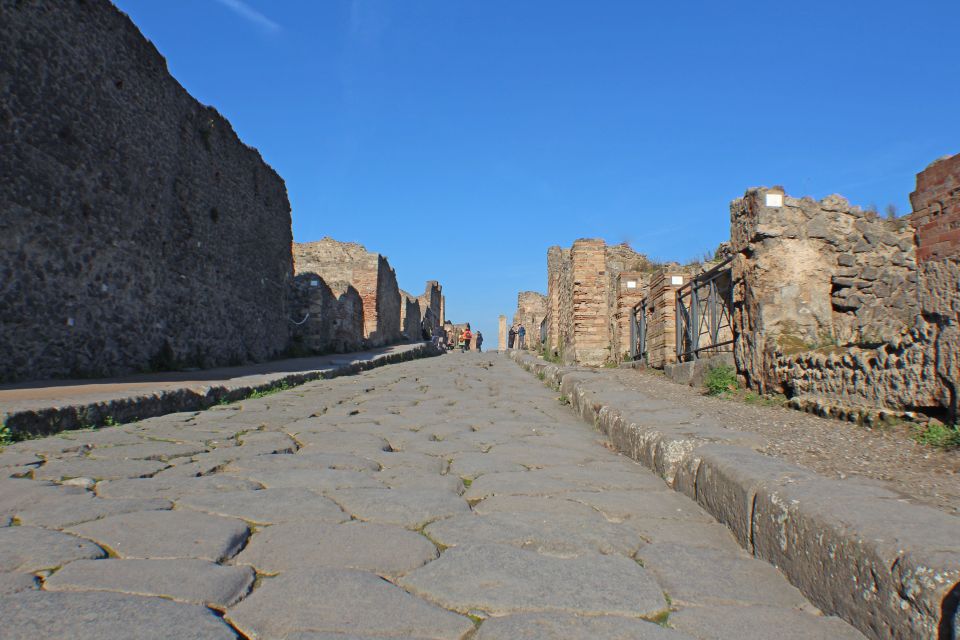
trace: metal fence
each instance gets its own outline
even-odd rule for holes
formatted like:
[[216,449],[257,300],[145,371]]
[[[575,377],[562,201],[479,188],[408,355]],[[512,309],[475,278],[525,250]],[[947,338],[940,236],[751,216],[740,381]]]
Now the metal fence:
[[632,361],[642,361],[646,360],[647,352],[646,344],[647,330],[647,317],[646,308],[647,302],[645,298],[631,309],[630,329],[630,356]]
[[733,342],[732,311],[733,306],[732,258],[728,258],[709,270],[693,278],[676,291],[676,351],[678,361],[695,360],[703,355],[732,351]]

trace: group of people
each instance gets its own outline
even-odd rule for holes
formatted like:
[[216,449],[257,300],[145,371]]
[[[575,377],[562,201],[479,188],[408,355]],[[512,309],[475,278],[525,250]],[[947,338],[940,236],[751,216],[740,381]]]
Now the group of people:
[[518,349],[525,349],[526,328],[521,324],[516,324],[511,326],[508,333],[508,348],[511,349],[517,348]]
[[471,330],[468,322],[464,331],[459,334],[457,345],[463,353],[471,349],[471,343],[475,343],[477,352],[482,352],[483,337],[481,332],[478,330],[474,336]]

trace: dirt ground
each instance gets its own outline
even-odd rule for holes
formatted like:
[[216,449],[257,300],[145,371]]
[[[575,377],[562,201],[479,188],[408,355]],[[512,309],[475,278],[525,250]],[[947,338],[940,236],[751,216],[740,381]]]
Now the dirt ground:
[[676,401],[681,397],[684,404],[701,414],[716,417],[729,428],[761,434],[768,441],[763,452],[811,469],[823,475],[836,477],[859,476],[885,481],[890,488],[916,500],[960,516],[960,450],[943,451],[914,442],[906,426],[871,429],[838,420],[827,419],[784,407],[746,403],[742,399],[705,396],[701,389],[675,383],[658,373],[636,370],[610,370],[622,384],[660,399]]

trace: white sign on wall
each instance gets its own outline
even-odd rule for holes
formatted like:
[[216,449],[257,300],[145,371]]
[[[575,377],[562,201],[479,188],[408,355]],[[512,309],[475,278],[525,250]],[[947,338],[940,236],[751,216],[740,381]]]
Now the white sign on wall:
[[683,283],[683,277],[681,276],[671,276],[671,285],[682,285]]
[[627,281],[627,288],[630,289],[635,289],[637,286],[637,282],[635,281]]
[[766,193],[766,207],[783,207],[783,194],[777,193]]

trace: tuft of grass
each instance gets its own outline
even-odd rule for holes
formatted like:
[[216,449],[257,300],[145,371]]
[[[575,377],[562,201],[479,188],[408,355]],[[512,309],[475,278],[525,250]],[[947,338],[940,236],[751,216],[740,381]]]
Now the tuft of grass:
[[103,422],[103,426],[108,427],[120,426],[120,423],[111,416],[107,415]]
[[16,440],[12,431],[8,425],[5,423],[2,425],[0,425],[0,447],[2,447],[11,444],[16,441]]
[[465,477],[461,478],[461,479],[463,483],[464,487],[469,489],[471,487],[473,480],[472,478]]
[[292,387],[287,381],[281,381],[281,382],[266,389],[252,391],[245,399],[258,399],[291,389]]
[[540,381],[544,381],[546,377],[545,373],[543,371],[539,371],[536,375],[537,375],[537,377]]
[[565,395],[561,395],[558,399],[558,401],[562,404],[570,404],[570,399]]
[[730,366],[726,364],[713,365],[708,369],[704,378],[704,387],[706,388],[708,395],[717,396],[733,391],[737,390],[737,379],[735,370]]
[[917,425],[913,430],[912,437],[918,443],[940,449],[947,450],[960,448],[960,426],[955,425],[951,426],[936,422],[925,425]]

